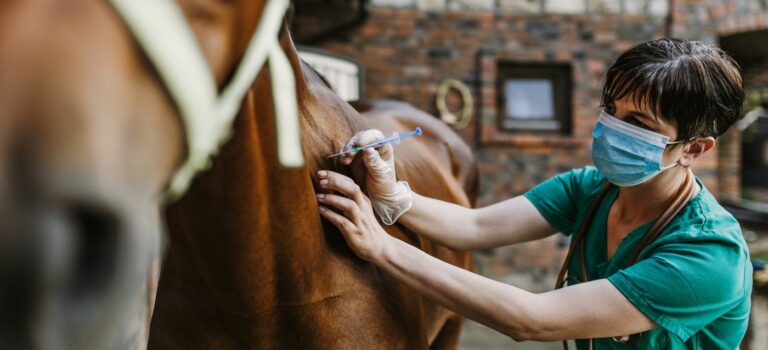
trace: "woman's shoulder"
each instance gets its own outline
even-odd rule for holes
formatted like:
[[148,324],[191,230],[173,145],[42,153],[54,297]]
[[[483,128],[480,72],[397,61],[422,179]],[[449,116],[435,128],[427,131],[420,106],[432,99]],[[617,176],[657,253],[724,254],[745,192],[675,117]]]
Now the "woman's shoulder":
[[576,168],[560,173],[554,176],[555,179],[571,184],[576,187],[596,187],[606,183],[605,177],[593,166],[584,166],[586,167]]
[[554,175],[545,181],[534,187],[534,190],[543,189],[551,190],[553,188],[558,188],[570,193],[590,192],[596,189],[600,190],[607,181],[594,166],[586,166],[581,168],[577,168]]
[[747,248],[740,225],[733,215],[725,209],[709,191],[702,184],[702,190],[695,198],[691,200],[673,220],[659,239],[660,243],[681,242],[702,243],[707,242],[726,249],[736,249],[746,252]]
[[593,197],[604,187],[607,182],[606,178],[602,175],[598,169],[593,166],[586,166],[581,168],[577,168],[558,175],[573,186],[574,190],[579,193],[579,197],[585,200]]
[[529,190],[524,195],[537,209],[542,216],[554,227],[563,233],[570,234],[581,217],[586,206],[606,182],[605,180],[594,167],[585,167],[564,172],[550,178]]
[[602,182],[606,182],[605,178],[596,167],[592,166],[583,166],[585,167],[575,168],[565,172],[560,175],[563,176],[568,176],[576,178],[583,182],[595,183]]

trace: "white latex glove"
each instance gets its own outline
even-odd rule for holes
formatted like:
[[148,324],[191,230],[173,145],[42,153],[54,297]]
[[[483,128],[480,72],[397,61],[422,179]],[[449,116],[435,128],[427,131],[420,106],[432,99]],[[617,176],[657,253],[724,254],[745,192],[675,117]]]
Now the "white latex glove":
[[[365,184],[373,208],[384,224],[391,225],[412,206],[413,200],[410,188],[407,182],[396,180],[393,147],[389,143],[377,149],[372,148],[362,151],[362,162],[365,167]],[[384,138],[384,134],[380,130],[371,129],[357,133],[351,138],[342,151],[346,151],[356,146],[362,146]],[[350,152],[342,157],[341,162],[347,165],[351,164],[358,152]],[[353,172],[360,182],[361,174],[353,168]]]

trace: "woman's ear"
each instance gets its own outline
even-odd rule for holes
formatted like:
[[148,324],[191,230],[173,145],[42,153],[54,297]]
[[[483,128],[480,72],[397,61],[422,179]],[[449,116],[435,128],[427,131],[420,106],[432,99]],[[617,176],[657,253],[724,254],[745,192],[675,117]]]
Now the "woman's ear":
[[679,164],[684,167],[689,167],[693,164],[700,158],[714,148],[716,141],[714,137],[708,136],[710,137],[699,137],[690,142],[685,144],[682,156],[679,161]]

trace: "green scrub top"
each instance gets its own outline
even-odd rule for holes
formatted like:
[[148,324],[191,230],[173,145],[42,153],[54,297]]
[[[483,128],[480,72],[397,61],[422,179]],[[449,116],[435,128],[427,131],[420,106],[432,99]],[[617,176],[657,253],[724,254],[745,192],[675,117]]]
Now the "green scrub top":
[[[606,278],[639,310],[661,327],[643,333],[638,346],[631,347],[608,338],[594,339],[594,349],[737,349],[747,329],[752,285],[752,269],[747,248],[738,223],[716,200],[697,178],[702,189],[680,212],[662,232],[657,239],[642,251],[638,262],[630,267],[626,266],[640,239],[651,225],[651,221],[637,228],[621,241],[613,257],[607,260],[606,227],[608,213],[618,194],[618,187],[609,191],[596,212],[592,226],[587,231],[585,242],[585,256],[587,272],[590,280]],[[550,224],[564,234],[570,235],[579,229],[592,202],[607,181],[595,167],[585,167],[556,176],[535,187],[524,195]],[[569,276],[579,276],[580,254],[575,254],[568,268]],[[578,349],[587,349],[587,341],[577,341]],[[581,282],[573,278],[569,278],[570,285]]]

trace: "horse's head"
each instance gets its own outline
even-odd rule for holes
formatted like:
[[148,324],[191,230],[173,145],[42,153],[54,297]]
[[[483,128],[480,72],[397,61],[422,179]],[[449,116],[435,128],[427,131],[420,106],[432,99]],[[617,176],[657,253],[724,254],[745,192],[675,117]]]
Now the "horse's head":
[[[21,1],[0,1],[0,347],[113,348],[144,342],[147,297],[146,286],[153,254],[158,251],[161,228],[159,212],[166,190],[176,170],[185,160],[189,142],[175,102],[125,24],[107,1],[73,0],[29,0]],[[239,2],[199,1],[181,2],[218,83],[227,80],[243,49],[233,37],[249,35],[260,16],[261,1],[249,2],[255,11],[238,12]],[[138,333],[125,334],[127,328]]]
[[146,281],[152,254],[159,242],[158,199],[183,154],[183,136],[174,105],[134,44],[132,38],[105,1],[9,1],[0,3],[0,142],[0,279],[0,339],[15,347],[97,347],[101,344],[112,344],[133,319],[140,319],[145,310],[136,310],[140,290]]

